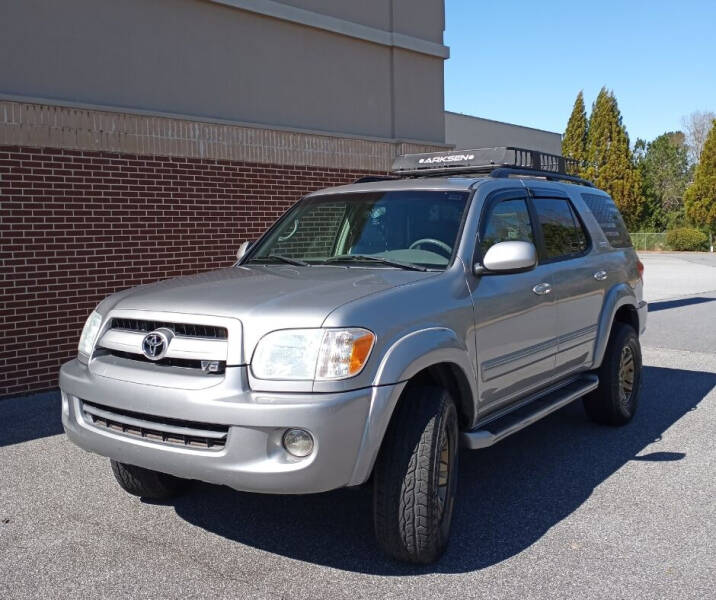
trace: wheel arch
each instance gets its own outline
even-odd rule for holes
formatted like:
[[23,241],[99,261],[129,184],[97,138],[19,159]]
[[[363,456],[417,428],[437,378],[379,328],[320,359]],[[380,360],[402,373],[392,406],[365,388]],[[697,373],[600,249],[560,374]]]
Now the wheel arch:
[[357,485],[366,481],[370,476],[390,423],[395,415],[398,403],[408,401],[410,385],[439,385],[448,390],[456,404],[460,427],[471,428],[476,418],[475,391],[475,378],[467,350],[452,331],[446,328],[431,328],[407,334],[395,343],[385,355],[375,376],[371,405],[358,458],[349,485]]
[[597,336],[595,345],[593,367],[596,368],[601,366],[614,322],[626,323],[634,328],[638,337],[640,329],[638,307],[638,301],[632,289],[625,283],[621,283],[608,290],[598,323]]
[[[373,385],[385,385],[409,380],[416,374],[427,367],[443,362],[451,362],[456,364],[466,373],[474,373],[466,344],[452,329],[445,327],[431,327],[406,333],[393,342],[383,354],[374,378]],[[470,383],[472,389],[475,383]]]
[[[460,366],[451,362],[442,362],[433,364],[415,374],[407,383],[406,387],[397,403],[402,402],[411,385],[432,385],[446,389],[455,403],[457,409],[460,428],[470,428],[475,420],[475,405],[471,387],[468,378]],[[392,410],[394,414],[397,406]]]
[[618,322],[624,323],[633,327],[638,337],[639,334],[639,319],[637,310],[635,306],[631,304],[622,304],[616,311],[614,316],[613,323]]

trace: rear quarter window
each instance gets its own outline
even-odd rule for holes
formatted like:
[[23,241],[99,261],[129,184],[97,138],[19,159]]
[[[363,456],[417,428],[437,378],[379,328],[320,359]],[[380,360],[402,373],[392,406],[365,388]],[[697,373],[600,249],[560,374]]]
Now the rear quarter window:
[[608,196],[595,194],[583,193],[582,198],[598,222],[607,240],[613,248],[626,248],[632,246],[630,237],[621,215],[613,200]]

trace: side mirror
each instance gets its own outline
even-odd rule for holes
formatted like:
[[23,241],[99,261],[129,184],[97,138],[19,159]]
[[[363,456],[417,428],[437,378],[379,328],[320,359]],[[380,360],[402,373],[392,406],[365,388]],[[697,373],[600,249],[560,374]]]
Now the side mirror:
[[237,251],[236,256],[237,256],[237,260],[240,261],[250,248],[253,242],[249,241],[244,241],[240,246]]
[[482,266],[478,264],[474,265],[474,271],[476,275],[489,274],[513,273],[527,271],[533,269],[537,264],[537,254],[535,246],[532,243],[523,241],[504,241],[493,245],[489,248],[484,257]]

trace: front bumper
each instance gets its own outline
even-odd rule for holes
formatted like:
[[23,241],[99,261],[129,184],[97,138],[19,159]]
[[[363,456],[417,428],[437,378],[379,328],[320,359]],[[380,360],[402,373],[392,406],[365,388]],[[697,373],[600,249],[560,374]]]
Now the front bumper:
[[[381,386],[340,393],[316,394],[259,393],[246,390],[246,372],[242,367],[230,368],[215,386],[190,389],[148,384],[116,379],[95,373],[83,363],[73,360],[63,366],[60,372],[63,426],[70,440],[82,448],[119,461],[186,478],[226,485],[238,490],[271,493],[313,493],[363,483],[369,475],[379,447],[392,408],[403,386]],[[229,426],[225,445],[219,449],[200,449],[155,441],[100,427],[90,421],[81,409],[83,400],[107,407],[150,416]],[[281,442],[283,432],[290,427],[299,427],[312,432],[315,445],[313,453],[304,459],[292,458],[283,448]]]

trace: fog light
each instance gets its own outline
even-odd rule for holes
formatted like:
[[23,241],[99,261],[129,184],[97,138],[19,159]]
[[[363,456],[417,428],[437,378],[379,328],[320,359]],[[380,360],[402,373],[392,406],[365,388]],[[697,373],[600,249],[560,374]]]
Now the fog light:
[[313,452],[314,444],[313,437],[308,431],[301,429],[287,429],[283,435],[283,445],[287,452],[296,457],[305,457],[309,455]]

